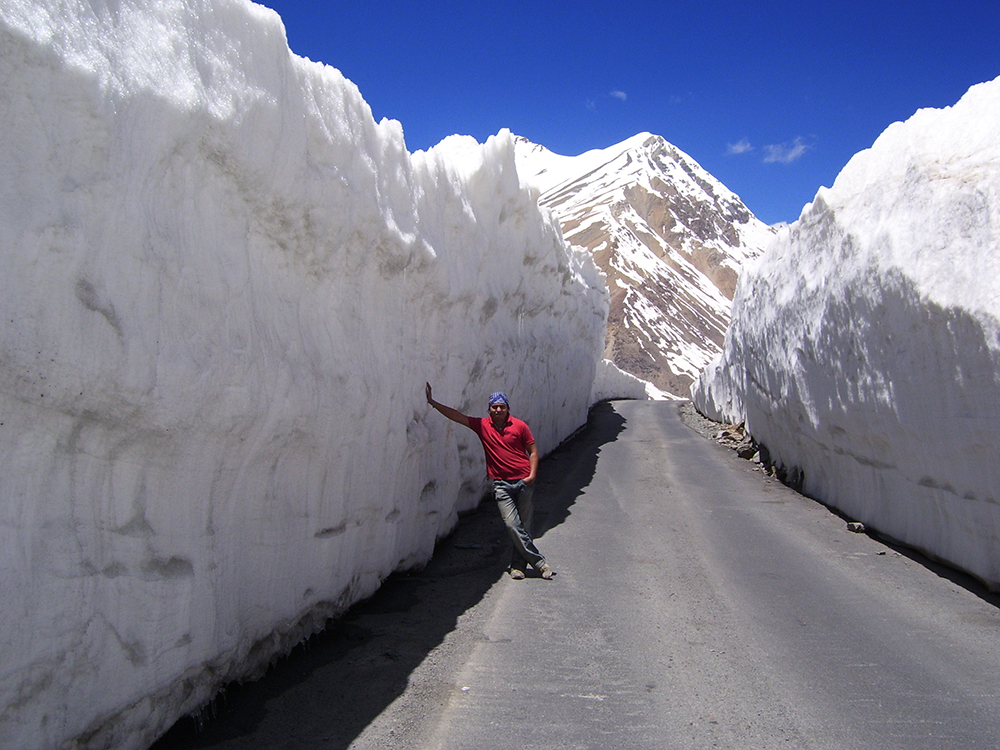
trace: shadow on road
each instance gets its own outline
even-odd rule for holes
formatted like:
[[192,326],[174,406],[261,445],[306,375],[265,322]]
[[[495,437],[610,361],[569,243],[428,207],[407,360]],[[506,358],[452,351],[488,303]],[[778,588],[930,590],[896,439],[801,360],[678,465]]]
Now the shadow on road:
[[[440,542],[425,569],[391,575],[373,597],[352,607],[343,617],[329,622],[325,630],[302,643],[271,667],[259,682],[228,685],[201,714],[179,720],[151,749],[160,750],[236,749],[245,750],[302,747],[346,748],[406,687],[410,674],[455,627],[459,617],[481,599],[503,574],[510,555],[510,543],[493,502],[483,502],[477,510],[461,518],[454,532]],[[535,536],[565,522],[575,501],[593,477],[601,446],[616,439],[626,422],[607,402],[592,408],[586,427],[543,459],[536,489]]]
[[614,408],[611,402],[602,402],[591,408],[586,427],[547,456],[542,465],[535,491],[536,505],[533,526],[533,536],[540,539],[547,531],[563,523],[570,514],[570,508],[592,480],[602,445],[615,441],[624,429],[626,421]]
[[1000,592],[989,589],[981,580],[962,570],[954,567],[946,563],[935,560],[919,550],[905,545],[887,536],[874,531],[868,534],[901,555],[926,568],[941,578],[945,579],[965,589],[990,605],[1000,609]]

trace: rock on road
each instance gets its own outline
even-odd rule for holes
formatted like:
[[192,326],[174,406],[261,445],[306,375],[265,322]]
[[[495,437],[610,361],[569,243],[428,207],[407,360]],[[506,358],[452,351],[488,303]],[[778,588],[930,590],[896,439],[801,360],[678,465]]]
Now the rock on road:
[[513,581],[501,573],[509,553],[491,502],[461,525],[424,570],[390,579],[382,592],[333,626],[329,635],[302,654],[294,654],[202,732],[185,736],[179,727],[158,747],[266,748],[609,748],[888,748],[937,750],[1000,747],[1000,616],[996,598],[965,580],[866,535],[849,533],[845,519],[772,479],[683,423],[677,402],[615,402],[594,407],[586,429],[543,461],[536,493],[536,542],[558,572],[554,580]]

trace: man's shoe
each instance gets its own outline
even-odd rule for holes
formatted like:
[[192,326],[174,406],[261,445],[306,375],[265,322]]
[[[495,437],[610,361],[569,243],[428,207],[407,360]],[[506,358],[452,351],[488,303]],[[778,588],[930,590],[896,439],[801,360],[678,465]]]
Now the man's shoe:
[[551,580],[555,574],[555,572],[547,562],[543,562],[537,569],[543,579]]
[[525,574],[524,570],[512,567],[509,571],[510,577],[515,580],[521,580],[525,578]]

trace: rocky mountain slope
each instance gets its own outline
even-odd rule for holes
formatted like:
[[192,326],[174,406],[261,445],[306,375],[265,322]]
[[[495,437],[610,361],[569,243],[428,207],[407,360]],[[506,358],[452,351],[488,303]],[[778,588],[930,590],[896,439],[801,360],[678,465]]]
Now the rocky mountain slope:
[[720,351],[729,322],[731,301],[741,265],[760,254],[775,231],[754,217],[741,200],[688,156],[658,136],[642,133],[614,146],[573,157],[561,156],[519,137],[516,147],[519,173],[540,190],[540,204],[555,213],[568,243],[587,248],[606,275],[611,299],[605,355],[624,370],[646,380],[665,393],[686,398],[697,375]]

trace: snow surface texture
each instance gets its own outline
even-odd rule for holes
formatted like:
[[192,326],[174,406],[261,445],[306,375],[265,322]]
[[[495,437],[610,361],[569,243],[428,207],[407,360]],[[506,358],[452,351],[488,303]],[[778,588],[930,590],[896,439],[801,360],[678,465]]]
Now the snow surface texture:
[[711,418],[742,421],[780,464],[804,470],[804,490],[868,525],[968,571],[995,588],[1000,587],[1000,355],[1000,81],[974,86],[953,108],[918,111],[908,122],[890,125],[870,149],[853,157],[830,189],[821,189],[796,223],[784,229],[755,268],[744,269],[734,301],[733,320],[721,359],[704,371],[692,393],[697,407]]
[[667,397],[686,398],[698,373],[720,353],[729,320],[732,295],[742,265],[761,253],[775,232],[754,217],[741,200],[692,159],[660,137],[643,132],[619,144],[572,157],[561,156],[519,137],[516,148],[519,172],[541,190],[540,204],[558,216],[566,241],[591,251],[599,268],[605,272],[611,296],[605,355],[621,368],[648,381]]
[[6,0],[0,10],[0,239],[5,265],[0,333],[0,747],[143,747],[181,715],[197,708],[228,680],[250,675],[353,602],[372,593],[389,573],[428,560],[435,542],[482,496],[484,471],[478,439],[427,408],[423,382],[433,382],[437,398],[469,413],[485,414],[487,394],[502,387],[546,453],[585,422],[603,345],[607,298],[603,279],[586,253],[569,251],[556,225],[516,173],[513,137],[504,131],[483,145],[456,137],[427,152],[407,153],[400,124],[375,121],[357,89],[334,69],[291,55],[277,14],[241,0],[83,2]]

